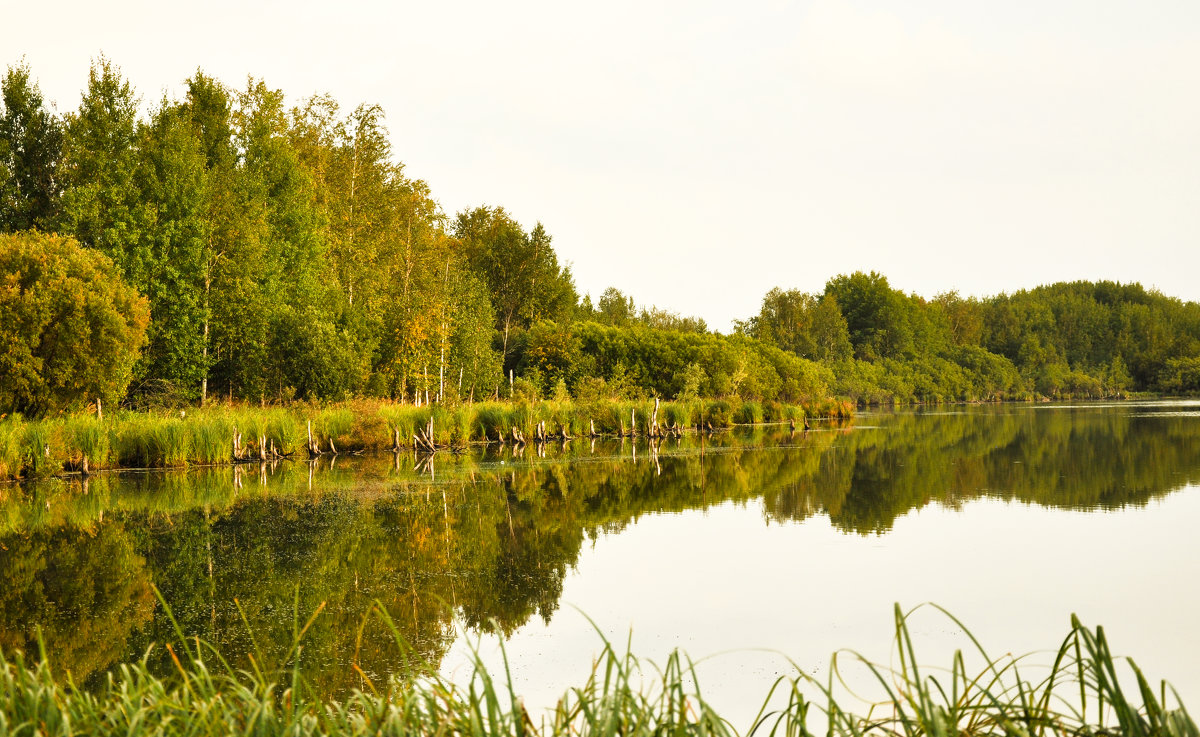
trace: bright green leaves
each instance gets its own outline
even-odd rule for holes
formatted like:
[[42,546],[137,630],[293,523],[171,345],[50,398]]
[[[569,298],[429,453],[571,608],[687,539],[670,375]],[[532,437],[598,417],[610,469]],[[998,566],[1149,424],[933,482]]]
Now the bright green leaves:
[[556,319],[569,315],[575,308],[577,297],[569,268],[560,267],[551,244],[551,238],[540,222],[527,234],[519,224],[501,208],[479,207],[457,215],[454,229],[472,268],[486,283],[496,311],[496,326],[503,334],[502,352],[507,356],[509,335],[514,327],[527,328],[539,319]]
[[91,67],[87,89],[76,112],[67,116],[63,161],[60,167],[63,191],[58,230],[72,234],[84,245],[98,249],[113,259],[128,282],[141,291],[147,287],[152,267],[151,255],[145,248],[143,234],[151,215],[150,206],[143,198],[136,181],[139,162],[137,147],[137,99],[131,86],[121,77],[119,68],[102,57]]
[[9,67],[0,85],[3,107],[0,113],[0,232],[11,232],[35,228],[45,228],[55,221],[58,206],[59,184],[56,176],[63,142],[62,124],[46,107],[37,85],[31,81],[29,70],[26,66]]

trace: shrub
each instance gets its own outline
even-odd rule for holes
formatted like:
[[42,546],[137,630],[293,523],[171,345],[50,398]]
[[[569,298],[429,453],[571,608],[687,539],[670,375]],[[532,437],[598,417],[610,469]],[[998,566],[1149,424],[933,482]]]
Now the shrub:
[[725,428],[732,425],[732,407],[729,401],[722,400],[718,400],[709,403],[705,409],[703,415],[703,420],[711,425],[715,428]]
[[111,407],[124,395],[146,334],[149,312],[146,300],[122,280],[111,260],[98,251],[82,247],[73,239],[30,231],[0,236],[0,334],[0,400],[0,412],[19,412],[35,416],[80,405],[99,397]]

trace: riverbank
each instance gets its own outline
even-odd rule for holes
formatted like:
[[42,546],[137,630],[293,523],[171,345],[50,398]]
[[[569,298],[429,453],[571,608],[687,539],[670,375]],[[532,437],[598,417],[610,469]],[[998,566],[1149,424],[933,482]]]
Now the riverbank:
[[[11,727],[14,734],[150,734],[174,724],[173,732],[203,735],[238,733],[263,735],[452,734],[525,737],[687,734],[716,737],[783,734],[804,737],[823,732],[831,737],[903,734],[908,736],[967,734],[1100,735],[1195,737],[1198,727],[1173,690],[1150,682],[1132,661],[1113,656],[1103,628],[1089,629],[1072,617],[1072,628],[1051,659],[1049,673],[1029,680],[1019,673],[1044,670],[1029,663],[1029,657],[992,659],[956,619],[947,615],[947,625],[959,628],[974,646],[966,659],[984,662],[979,675],[967,670],[960,652],[946,669],[918,667],[907,615],[896,605],[893,666],[874,664],[854,652],[841,651],[830,661],[840,680],[824,683],[802,673],[781,676],[743,733],[702,698],[694,661],[675,650],[661,667],[605,643],[585,683],[565,691],[554,707],[543,713],[528,710],[507,673],[490,673],[478,658],[466,685],[445,679],[434,664],[416,660],[398,675],[373,680],[354,662],[345,665],[358,673],[362,686],[344,701],[312,697],[299,656],[304,635],[321,613],[319,608],[302,628],[297,619],[293,646],[275,668],[256,663],[252,670],[236,670],[212,645],[177,632],[179,640],[166,646],[176,665],[176,676],[164,680],[152,674],[143,662],[122,666],[94,694],[77,686],[69,673],[56,672],[53,653],[38,660],[14,651],[0,653],[0,729]],[[853,669],[884,686],[869,702],[839,678]],[[378,607],[372,613],[401,640],[388,614]],[[1123,692],[1121,683],[1137,687]]]
[[317,455],[416,448],[422,450],[462,448],[472,443],[536,443],[554,439],[608,436],[663,436],[692,431],[714,432],[740,424],[794,422],[802,425],[806,419],[849,419],[855,410],[848,402],[821,400],[798,405],[722,399],[698,399],[682,401],[613,401],[593,402],[553,401],[415,406],[379,401],[357,401],[324,406],[301,404],[279,407],[217,406],[171,414],[120,412],[108,416],[80,415],[28,421],[18,416],[0,419],[0,480],[43,478],[63,473],[89,473],[105,469],[182,467],[192,465],[220,465],[280,458],[305,458]]

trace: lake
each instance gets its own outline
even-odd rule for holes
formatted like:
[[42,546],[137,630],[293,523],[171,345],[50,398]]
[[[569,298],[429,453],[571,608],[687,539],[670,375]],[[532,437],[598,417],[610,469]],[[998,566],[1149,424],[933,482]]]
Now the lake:
[[[697,660],[702,690],[739,727],[755,713],[775,678],[800,670],[825,679],[837,648],[853,648],[886,664],[893,634],[893,606],[935,602],[953,612],[996,655],[1057,648],[1076,612],[1087,625],[1104,624],[1117,653],[1133,655],[1152,679],[1168,678],[1192,704],[1200,690],[1200,641],[1193,634],[1200,569],[1200,401],[950,407],[902,412],[863,412],[849,425],[817,424],[809,433],[768,426],[666,441],[655,451],[643,442],[575,440],[517,452],[494,446],[430,459],[404,454],[182,471],[109,474],[0,488],[0,648],[35,650],[38,629],[58,670],[94,687],[119,662],[141,659],[166,674],[171,660],[161,644],[178,639],[154,592],[157,587],[184,634],[209,640],[237,664],[280,665],[296,632],[311,618],[300,657],[310,682],[323,694],[340,695],[424,659],[454,678],[465,678],[473,653],[500,669],[500,636],[518,689],[536,709],[583,680],[604,638],[658,663],[677,646]],[[964,642],[949,619],[928,608],[911,620],[923,661],[948,665],[948,652]],[[369,613],[377,601],[393,625]]]

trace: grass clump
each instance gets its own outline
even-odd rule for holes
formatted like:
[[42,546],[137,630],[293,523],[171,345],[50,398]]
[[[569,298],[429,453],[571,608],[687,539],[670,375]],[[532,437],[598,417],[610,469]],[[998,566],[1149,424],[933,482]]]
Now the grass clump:
[[[364,676],[363,689],[340,701],[314,697],[299,663],[300,644],[321,610],[302,627],[296,622],[294,643],[277,671],[234,669],[209,643],[184,637],[176,624],[179,643],[171,649],[178,673],[167,681],[150,674],[145,661],[121,667],[97,693],[86,693],[55,673],[44,653],[38,663],[17,652],[0,653],[0,729],[17,734],[142,734],[155,725],[173,725],[173,733],[212,735],[236,732],[260,735],[469,735],[476,737],[662,736],[733,737],[740,733],[703,698],[694,662],[676,650],[660,668],[606,642],[584,683],[570,689],[544,714],[530,714],[515,689],[506,663],[503,674],[491,674],[478,658],[466,683],[448,682],[433,665],[409,657],[404,671],[376,684]],[[1113,656],[1102,628],[1086,629],[1075,617],[1046,674],[1033,681],[1022,676],[1023,658],[991,659],[965,628],[972,650],[955,652],[948,669],[919,667],[906,615],[896,606],[895,666],[881,666],[851,652],[835,655],[828,682],[820,683],[801,669],[776,681],[744,735],[770,737],[825,737],[1004,735],[1027,737],[1159,737],[1198,737],[1197,725],[1174,692],[1164,683],[1155,688],[1132,661]],[[856,709],[840,701],[847,659],[863,667],[883,693],[883,700]],[[411,654],[386,612],[378,604],[371,612],[389,627],[403,651]]]
[[69,462],[78,468],[86,457],[89,468],[97,469],[110,467],[111,457],[110,427],[100,419],[90,415],[71,417],[65,422],[64,432],[70,455]]
[[[0,418],[0,480],[52,475],[64,470],[79,471],[86,457],[89,469],[178,467],[189,465],[219,465],[233,462],[233,438],[240,435],[242,451],[255,451],[262,445],[287,455],[299,452],[304,458],[309,426],[321,451],[347,451],[385,451],[393,448],[396,430],[402,447],[411,447],[416,430],[426,430],[432,418],[436,444],[460,449],[473,442],[511,442],[513,428],[532,441],[538,425],[545,422],[546,437],[586,437],[593,431],[602,435],[646,434],[655,408],[652,401],[593,398],[583,400],[521,400],[513,402],[453,403],[417,407],[373,400],[358,400],[330,406],[298,404],[287,407],[209,407],[169,414],[122,411],[102,421],[90,415],[28,422],[19,416]],[[693,399],[660,402],[658,427],[692,428],[709,424],[715,429],[729,428],[732,424],[771,421],[777,416],[849,416],[851,405],[832,403],[801,407],[782,405]]]
[[[420,408],[407,405],[385,405],[380,408],[379,413],[389,431],[399,430],[401,444],[411,442],[412,437],[418,427],[422,425],[423,418],[427,422],[427,413]],[[391,446],[393,437],[386,438],[388,446]]]
[[0,420],[0,480],[7,478],[15,478],[20,474],[23,466],[22,449],[26,422],[19,415]]
[[191,433],[182,418],[169,418],[156,415],[127,413],[118,420],[115,431],[111,434],[112,452],[118,465],[125,467],[142,468],[177,466],[185,464],[191,456]]
[[316,412],[312,418],[313,431],[314,435],[327,441],[331,439],[340,447],[347,447],[347,440],[354,427],[355,421],[354,413],[348,407],[331,407]]
[[472,421],[472,439],[479,441],[494,441],[511,437],[512,420],[508,405],[496,402],[474,404],[474,411]]
[[29,423],[25,428],[20,441],[20,458],[26,474],[31,477],[40,478],[49,476],[60,471],[62,467],[62,461],[53,454],[52,438],[54,427],[51,422],[41,422],[37,423]]
[[763,405],[754,401],[745,401],[733,414],[732,421],[737,424],[761,424],[764,420],[764,412]]
[[191,443],[193,454],[192,461],[199,464],[212,465],[229,460],[232,454],[233,423],[226,413],[207,413],[193,421]]

